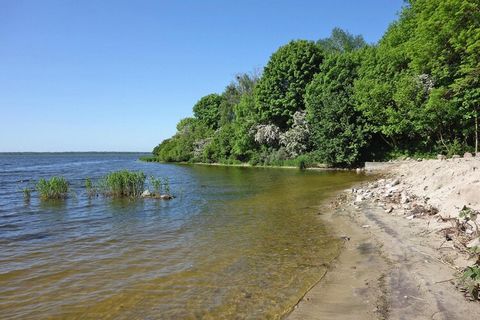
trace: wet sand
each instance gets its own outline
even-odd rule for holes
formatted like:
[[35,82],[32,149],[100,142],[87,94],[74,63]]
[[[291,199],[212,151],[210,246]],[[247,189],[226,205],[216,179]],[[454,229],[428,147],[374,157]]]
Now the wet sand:
[[344,249],[336,260],[330,267],[323,279],[313,288],[308,292],[288,317],[288,319],[346,319],[376,319],[378,315],[384,312],[385,308],[384,304],[379,298],[378,292],[383,290],[382,282],[378,275],[386,269],[387,265],[385,260],[382,256],[377,242],[356,223],[352,223],[349,217],[337,210],[334,214],[330,213],[322,216],[321,219],[332,225],[338,237],[344,237]]
[[320,217],[331,224],[338,237],[350,237],[344,242],[345,247],[322,280],[305,295],[287,319],[456,319],[469,320],[480,319],[480,303],[467,301],[461,292],[455,288],[454,278],[456,270],[453,264],[448,263],[448,250],[438,250],[438,244],[442,242],[442,235],[428,230],[428,220],[409,220],[402,216],[388,214],[371,201],[365,201],[360,204],[353,204],[352,196],[343,194],[340,205],[334,204],[335,210],[330,210],[331,214]]

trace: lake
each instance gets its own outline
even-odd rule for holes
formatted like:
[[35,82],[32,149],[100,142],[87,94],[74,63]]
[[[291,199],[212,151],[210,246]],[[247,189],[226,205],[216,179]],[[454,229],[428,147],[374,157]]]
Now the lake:
[[[278,319],[291,309],[310,287],[322,277],[328,264],[336,255],[341,245],[319,218],[319,207],[329,196],[363,179],[362,175],[349,172],[318,171],[148,163],[138,161],[139,154],[105,153],[62,153],[56,154],[0,154],[0,310],[2,319]],[[175,200],[165,201],[152,199],[130,200],[116,200],[100,197],[90,199],[84,190],[85,178],[98,179],[107,173],[118,169],[143,170],[147,176],[168,177]],[[35,191],[29,202],[24,201],[21,189],[34,186],[36,180],[54,175],[64,176],[70,183],[72,192],[67,200],[40,202]]]

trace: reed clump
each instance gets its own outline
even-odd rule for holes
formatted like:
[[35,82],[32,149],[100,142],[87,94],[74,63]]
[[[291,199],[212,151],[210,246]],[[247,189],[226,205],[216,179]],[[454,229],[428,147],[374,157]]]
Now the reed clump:
[[93,183],[91,179],[92,178],[87,177],[85,180],[85,187],[88,197],[91,198],[97,196],[98,196],[98,186]]
[[163,185],[162,180],[161,178],[155,178],[154,176],[150,176],[149,181],[150,179],[150,185],[152,186],[154,195],[155,194],[160,195],[162,194]]
[[25,202],[29,202],[31,198],[31,192],[32,190],[28,187],[26,187],[22,189],[23,197],[24,195],[24,200]]
[[116,171],[108,174],[104,178],[100,183],[101,189],[103,189],[104,195],[119,198],[125,197],[136,198],[140,197],[144,189],[146,177],[144,173],[140,171],[136,172],[132,172],[127,170],[122,170],[120,171]]
[[67,180],[63,177],[59,176],[55,176],[47,180],[43,178],[38,181],[36,185],[36,190],[38,193],[41,200],[47,200],[64,199],[68,197],[69,184]]
[[152,193],[150,190],[146,190],[142,193],[142,197],[145,198],[152,198],[156,199],[169,200],[174,198],[172,194],[171,195],[170,185],[168,177],[163,178],[157,178],[151,175],[149,179],[150,185],[153,189]]

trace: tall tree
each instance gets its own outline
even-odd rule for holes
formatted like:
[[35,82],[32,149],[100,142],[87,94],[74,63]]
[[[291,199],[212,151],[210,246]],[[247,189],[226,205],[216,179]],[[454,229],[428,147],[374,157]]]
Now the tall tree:
[[222,126],[232,122],[235,118],[234,107],[239,104],[242,97],[246,95],[251,95],[258,79],[258,75],[254,73],[243,73],[235,76],[235,80],[230,83],[225,89],[222,95],[223,100],[219,108],[220,110],[220,126]]
[[337,27],[332,30],[330,37],[318,40],[317,44],[325,53],[330,54],[350,52],[363,48],[367,46],[367,44],[364,39],[362,35],[354,35]]
[[364,119],[355,108],[355,102],[353,96],[353,85],[360,62],[359,54],[355,52],[329,56],[324,62],[320,71],[314,78],[307,88],[306,98],[307,118],[311,132],[315,151],[320,161],[337,166],[349,166],[356,163],[362,159],[363,152],[369,141]]
[[467,137],[477,136],[474,123],[478,122],[478,103],[476,90],[478,86],[480,38],[480,17],[479,2],[470,0],[415,0],[403,9],[399,20],[391,25],[377,47],[369,52],[360,70],[360,77],[356,84],[355,94],[359,102],[359,108],[373,125],[373,129],[380,133],[394,148],[404,148],[431,149],[439,144],[448,149],[448,142],[459,140],[467,145]]
[[319,70],[323,57],[323,53],[313,42],[304,40],[297,40],[279,48],[271,57],[255,89],[256,106],[260,121],[272,123],[283,129],[288,128],[293,122],[292,118],[294,113],[300,110],[304,110],[304,96],[306,87],[313,77]]
[[215,94],[211,94],[201,98],[194,106],[193,109],[194,116],[200,121],[210,128],[214,130],[218,128],[219,124],[220,116],[220,106],[223,99],[221,95]]

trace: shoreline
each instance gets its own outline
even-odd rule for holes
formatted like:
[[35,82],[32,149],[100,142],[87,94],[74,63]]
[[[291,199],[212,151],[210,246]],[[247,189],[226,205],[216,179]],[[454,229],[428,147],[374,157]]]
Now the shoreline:
[[[228,167],[238,167],[251,168],[284,169],[295,169],[299,170],[301,169],[297,166],[269,165],[252,165],[248,163],[231,164],[219,163],[214,163],[192,162],[177,162],[155,161],[150,161],[139,159],[139,161],[153,163],[167,164],[180,165],[196,165],[205,166]],[[364,170],[359,168],[346,168],[330,167],[322,165],[319,165],[315,167],[307,167],[301,170],[312,171],[349,171]]]
[[[446,212],[463,201],[474,209],[479,209],[468,192],[453,193],[452,183],[463,184],[466,178],[475,181],[479,170],[472,174],[480,164],[480,159],[455,159],[448,161],[436,160],[401,162],[373,172],[381,175],[340,194],[331,202],[329,213],[321,216],[322,221],[332,225],[334,235],[345,238],[343,250],[319,283],[310,290],[285,318],[290,319],[460,319],[480,319],[480,302],[470,302],[461,291],[456,288],[458,273],[466,266],[472,263],[472,258],[458,248],[458,243],[462,238],[446,241],[446,233],[451,224],[451,219],[459,212]],[[444,177],[449,177],[448,189],[440,187],[448,180]],[[428,189],[422,184],[428,184],[436,187]],[[439,210],[433,204],[442,203]],[[443,169],[444,175],[437,173]],[[417,186],[421,180],[422,187]]]
[[365,233],[359,224],[352,220],[352,216],[341,208],[331,205],[337,200],[333,200],[321,206],[326,211],[319,218],[324,223],[331,227],[333,235],[343,239],[344,244],[337,257],[331,264],[322,279],[310,290],[304,296],[285,318],[290,320],[319,319],[346,320],[387,319],[381,316],[386,312],[385,303],[378,299],[377,292],[384,292],[384,287],[381,282],[370,281],[377,276],[379,270],[385,270],[387,265],[382,256],[382,252],[378,249],[378,242],[369,235]]

